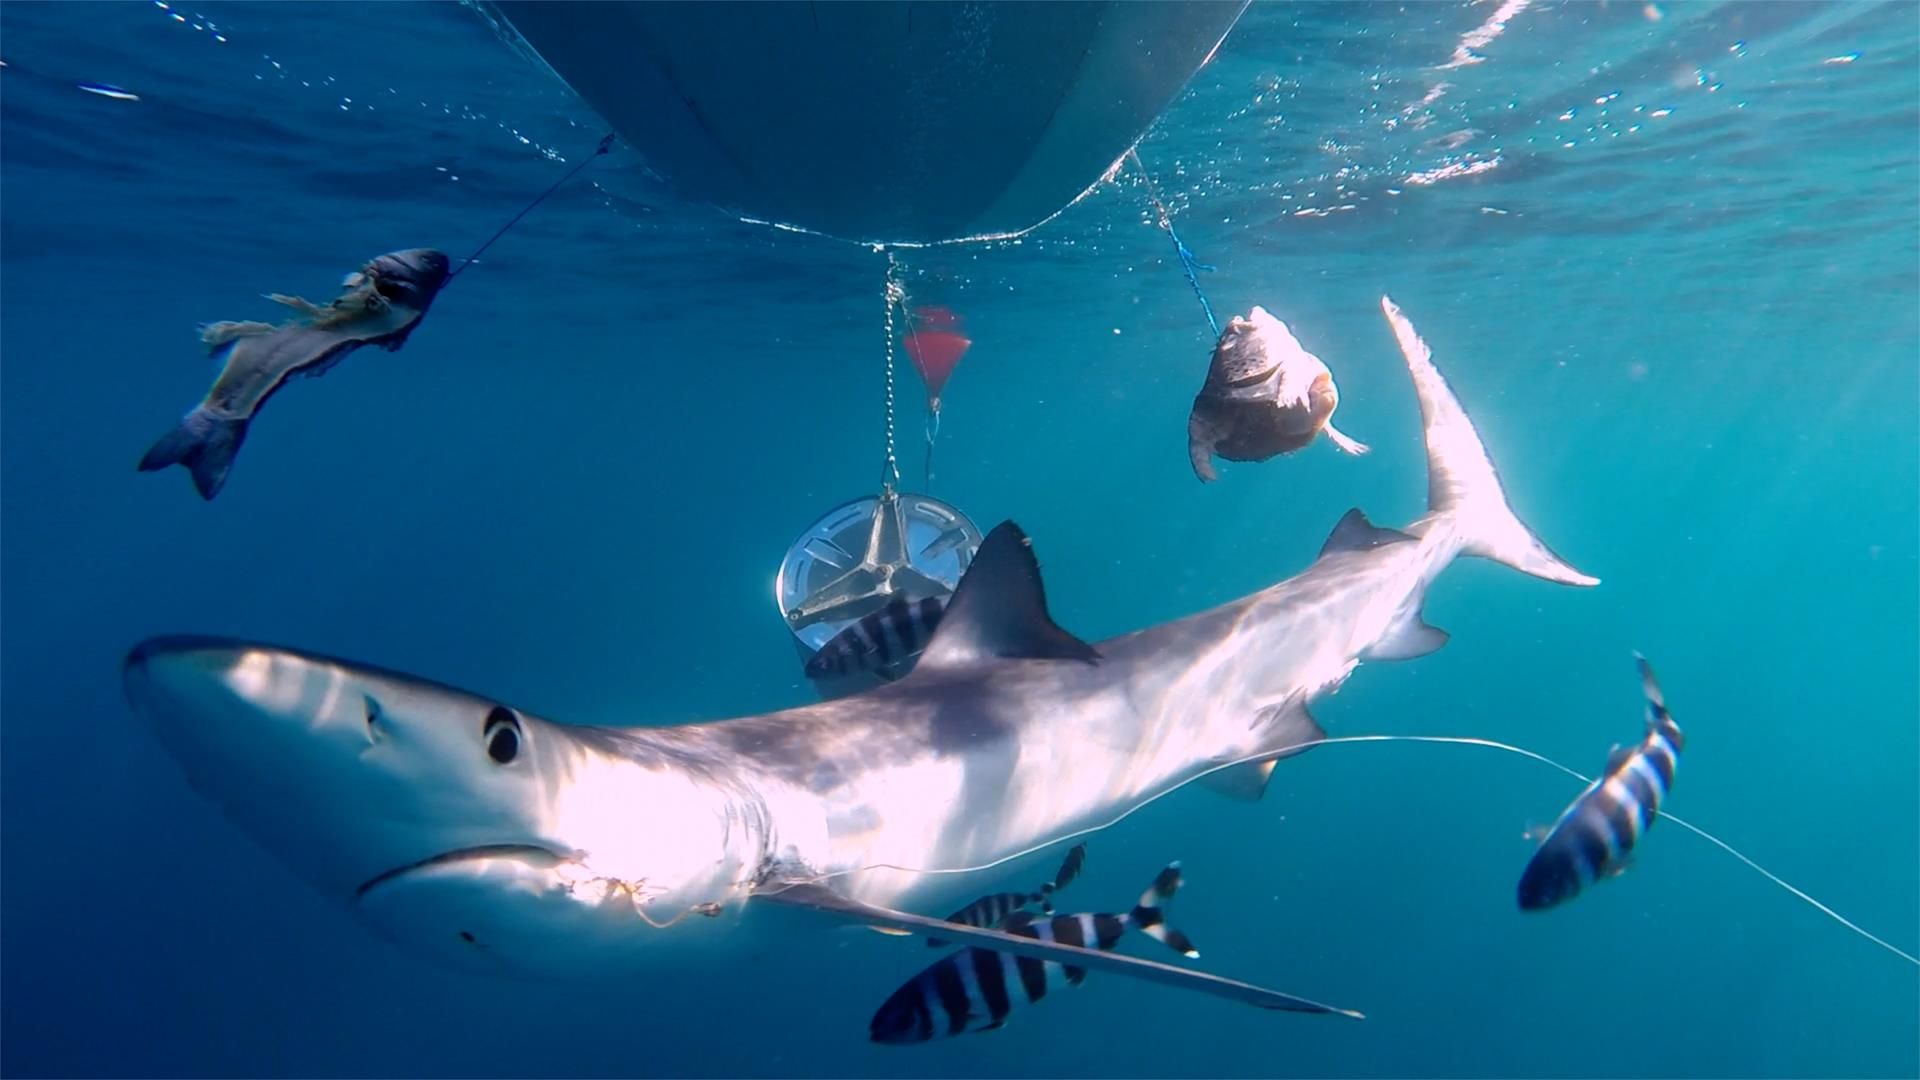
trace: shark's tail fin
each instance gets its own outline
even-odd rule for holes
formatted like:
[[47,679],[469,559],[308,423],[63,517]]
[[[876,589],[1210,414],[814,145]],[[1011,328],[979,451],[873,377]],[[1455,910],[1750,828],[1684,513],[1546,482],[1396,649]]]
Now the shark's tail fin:
[[1563,584],[1590,586],[1598,584],[1598,579],[1580,572],[1555,555],[1518,519],[1508,504],[1492,464],[1470,420],[1432,362],[1430,350],[1392,300],[1382,296],[1382,308],[1403,353],[1419,401],[1428,458],[1430,510],[1452,515],[1465,552],[1497,561],[1531,575]]
[[204,500],[212,500],[223,486],[233,461],[245,438],[249,421],[245,418],[224,416],[200,405],[187,414],[175,429],[160,438],[139,462],[139,471],[155,471],[174,464],[181,464],[190,470],[197,490]]

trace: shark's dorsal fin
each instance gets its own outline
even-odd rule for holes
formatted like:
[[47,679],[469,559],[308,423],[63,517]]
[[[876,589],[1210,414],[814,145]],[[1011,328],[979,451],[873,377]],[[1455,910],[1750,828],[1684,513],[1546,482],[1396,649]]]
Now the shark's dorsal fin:
[[1099,653],[1055,624],[1047,611],[1039,568],[1027,536],[1010,520],[992,529],[975,553],[915,670],[923,671],[964,666],[992,658],[1064,659],[1098,663]]
[[771,885],[753,897],[757,900],[778,902],[847,918],[864,924],[918,932],[938,931],[940,936],[988,950],[1091,970],[1106,971],[1205,993],[1271,1010],[1341,1015],[1362,1020],[1362,1014],[1231,979],[1150,960],[952,922],[866,904],[816,884]]
[[1373,525],[1361,510],[1353,507],[1342,517],[1329,535],[1320,552],[1322,557],[1334,552],[1366,550],[1393,543],[1415,541],[1414,537],[1401,531]]

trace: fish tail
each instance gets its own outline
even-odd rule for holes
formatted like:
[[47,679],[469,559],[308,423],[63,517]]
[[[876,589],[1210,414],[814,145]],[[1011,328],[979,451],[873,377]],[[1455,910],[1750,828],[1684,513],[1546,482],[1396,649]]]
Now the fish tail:
[[1086,845],[1082,843],[1071,848],[1065,856],[1052,882],[1041,887],[1043,895],[1063,889],[1076,879],[1084,865],[1086,856]]
[[1633,652],[1640,679],[1642,692],[1646,702],[1648,730],[1662,732],[1675,752],[1684,748],[1684,738],[1678,725],[1667,708],[1661,688],[1647,659],[1638,652]]
[[1392,300],[1382,296],[1382,309],[1394,332],[1414,384],[1420,408],[1428,460],[1430,510],[1450,517],[1464,552],[1490,559],[1544,580],[1588,587],[1598,584],[1598,579],[1582,573],[1550,551],[1520,520],[1509,505],[1489,456],[1469,418],[1432,362],[1430,349]]
[[1190,958],[1197,958],[1199,954],[1188,937],[1181,931],[1166,922],[1173,896],[1183,882],[1179,861],[1166,866],[1143,893],[1138,903],[1127,917],[1129,925]]
[[138,466],[139,471],[155,471],[178,463],[190,470],[196,488],[204,500],[212,500],[223,487],[234,459],[244,441],[249,423],[249,418],[222,415],[201,404],[187,414],[174,429],[156,441],[143,457]]

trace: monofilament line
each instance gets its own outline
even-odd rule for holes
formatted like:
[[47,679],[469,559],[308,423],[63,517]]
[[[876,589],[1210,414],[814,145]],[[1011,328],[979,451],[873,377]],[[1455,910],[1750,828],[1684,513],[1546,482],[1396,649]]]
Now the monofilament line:
[[[1318,746],[1364,743],[1404,742],[1444,744],[1484,747],[1511,753],[1548,765],[1586,785],[1593,779],[1538,752],[1484,738],[1455,736],[1372,734],[1316,739],[1226,762],[1209,769],[1203,776],[1248,763],[1268,760]],[[1915,966],[1920,966],[1920,959],[1864,929],[1747,857],[1729,844],[1701,828],[1662,810],[1657,815],[1711,843],[1786,891],[1858,935]],[[837,877],[867,869],[892,869],[918,873],[967,873],[988,869],[1059,843],[1107,829],[1158,798],[1145,800],[1105,823],[1086,828],[980,866],[936,869],[904,867],[893,864],[873,864],[822,877]]]

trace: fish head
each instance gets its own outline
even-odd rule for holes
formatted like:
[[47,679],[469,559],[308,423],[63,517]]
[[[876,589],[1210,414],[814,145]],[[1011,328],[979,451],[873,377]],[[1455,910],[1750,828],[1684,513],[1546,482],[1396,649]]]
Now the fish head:
[[1255,305],[1246,317],[1233,317],[1218,339],[1202,395],[1219,399],[1267,402],[1286,407],[1306,406],[1316,413],[1331,413],[1334,393],[1330,373],[1324,362],[1303,347],[1287,326],[1264,308]]
[[[675,918],[696,911],[709,916],[744,895],[740,837],[728,833],[725,809],[688,774],[611,752],[586,734],[603,730],[551,724],[490,699],[410,676],[289,649],[212,638],[162,637],[138,645],[126,658],[122,676],[129,700],[184,769],[190,784],[250,836],[322,893],[343,903],[385,938],[463,967],[496,973],[573,976],[644,961],[666,938],[686,939],[717,920]],[[660,931],[678,923],[694,928],[691,934]]]
[[425,310],[451,277],[451,264],[447,255],[435,249],[420,248],[392,252],[378,256],[367,265],[365,272],[373,277],[377,289],[387,300],[421,311]]
[[[1258,396],[1264,392],[1263,384],[1272,375],[1275,363],[1268,355],[1268,348],[1260,327],[1253,319],[1234,316],[1221,331],[1212,356],[1203,393],[1212,396]],[[1253,314],[1265,316],[1264,310],[1256,307]]]
[[1260,306],[1254,306],[1248,316],[1252,332],[1260,341],[1270,364],[1283,372],[1283,381],[1299,393],[1323,376],[1330,378],[1329,368],[1319,357],[1304,348],[1285,323]]
[[878,1009],[870,1020],[870,1041],[881,1044],[900,1045],[927,1041],[933,1037],[932,1020],[916,978],[900,987]]
[[1594,857],[1574,850],[1573,832],[1556,830],[1550,833],[1526,866],[1516,888],[1516,900],[1521,911],[1543,911],[1560,905],[1579,893],[1585,883],[1581,871],[1581,859]]

